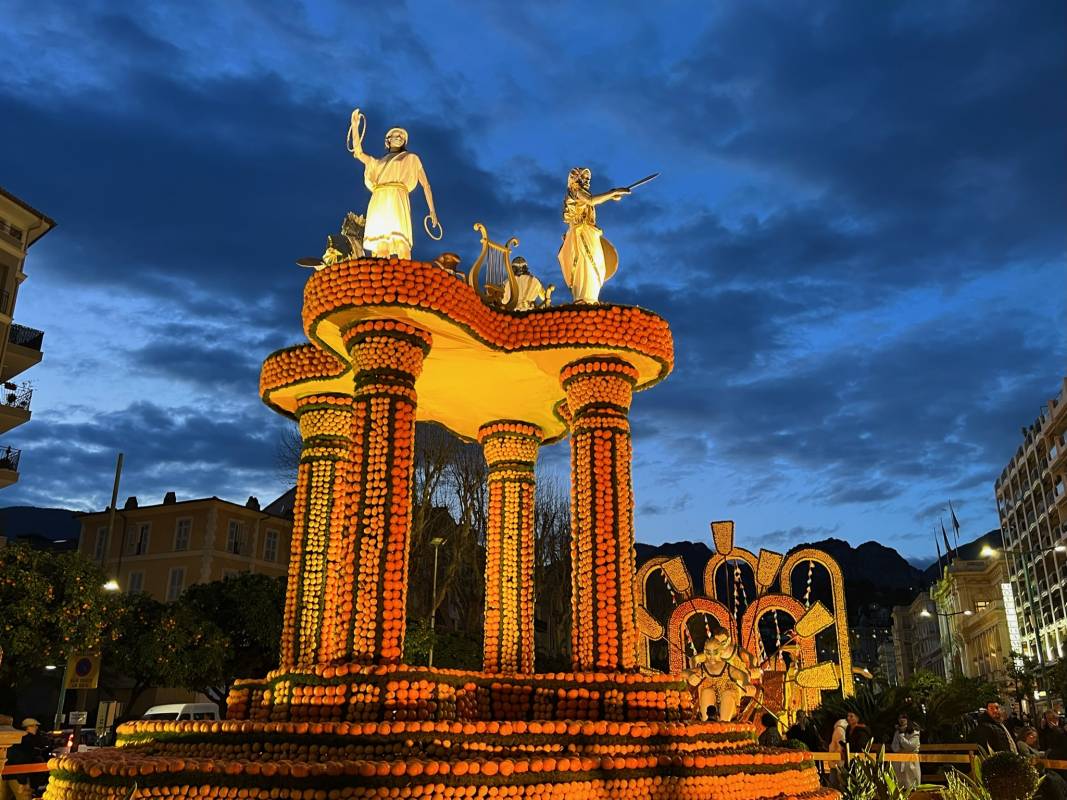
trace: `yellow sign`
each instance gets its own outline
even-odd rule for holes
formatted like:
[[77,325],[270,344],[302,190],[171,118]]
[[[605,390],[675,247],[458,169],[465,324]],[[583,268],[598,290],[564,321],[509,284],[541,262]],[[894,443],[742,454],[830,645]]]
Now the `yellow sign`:
[[97,689],[100,667],[100,655],[77,655],[71,657],[67,663],[65,689]]

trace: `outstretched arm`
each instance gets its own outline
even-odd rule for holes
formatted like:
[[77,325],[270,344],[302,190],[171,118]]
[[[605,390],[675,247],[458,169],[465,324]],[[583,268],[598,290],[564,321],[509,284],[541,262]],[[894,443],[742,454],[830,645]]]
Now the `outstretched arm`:
[[609,200],[619,201],[624,196],[630,194],[630,190],[626,188],[615,188],[601,194],[590,196],[589,201],[591,205],[599,205]]

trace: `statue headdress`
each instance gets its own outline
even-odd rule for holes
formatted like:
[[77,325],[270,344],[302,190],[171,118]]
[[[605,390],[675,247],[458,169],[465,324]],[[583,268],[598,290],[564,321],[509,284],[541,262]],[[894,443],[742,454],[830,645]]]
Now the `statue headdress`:
[[392,134],[397,133],[403,138],[403,145],[406,146],[408,142],[409,138],[408,132],[404,128],[398,127],[393,127],[386,132],[385,137],[387,140]]

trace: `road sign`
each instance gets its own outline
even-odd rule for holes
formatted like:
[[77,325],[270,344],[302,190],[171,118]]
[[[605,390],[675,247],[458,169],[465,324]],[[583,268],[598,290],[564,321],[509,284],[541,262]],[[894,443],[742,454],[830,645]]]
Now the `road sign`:
[[98,705],[98,710],[96,720],[96,734],[102,737],[108,729],[114,726],[115,722],[120,710],[120,705],[119,701],[110,700],[106,701],[101,701]]
[[68,713],[68,724],[73,725],[84,726],[87,722],[87,711],[73,711]]
[[97,689],[100,664],[99,655],[76,655],[69,659],[66,673],[67,677],[65,689]]

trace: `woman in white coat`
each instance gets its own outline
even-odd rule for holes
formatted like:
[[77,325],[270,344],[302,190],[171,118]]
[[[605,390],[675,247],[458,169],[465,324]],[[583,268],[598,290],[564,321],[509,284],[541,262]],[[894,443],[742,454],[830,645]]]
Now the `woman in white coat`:
[[[898,725],[891,743],[891,749],[893,753],[918,754],[920,746],[920,730],[908,720],[907,715],[901,714],[898,719]],[[898,780],[902,787],[909,789],[916,787],[921,781],[921,769],[918,761],[896,761],[892,764]]]

